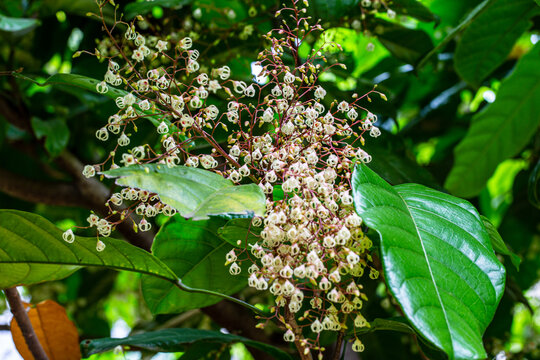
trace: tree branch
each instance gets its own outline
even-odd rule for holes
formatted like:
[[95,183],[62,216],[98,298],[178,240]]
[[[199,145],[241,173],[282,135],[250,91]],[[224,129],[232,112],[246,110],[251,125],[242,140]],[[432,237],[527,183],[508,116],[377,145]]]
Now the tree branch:
[[65,182],[48,182],[29,179],[23,177],[6,170],[0,168],[0,191],[5,193],[13,197],[30,202],[62,206],[88,206],[88,203],[74,184]]
[[25,309],[19,294],[16,288],[9,288],[4,290],[8,302],[15,319],[21,330],[23,336],[27,345],[35,360],[48,360],[48,357],[40,343],[34,330],[28,315]]

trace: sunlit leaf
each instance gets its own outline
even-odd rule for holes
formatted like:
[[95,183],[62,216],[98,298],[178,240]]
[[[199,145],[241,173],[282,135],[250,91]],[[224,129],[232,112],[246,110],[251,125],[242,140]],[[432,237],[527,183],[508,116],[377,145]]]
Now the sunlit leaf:
[[217,215],[228,218],[260,216],[264,214],[266,204],[263,192],[257,185],[253,184],[235,186],[232,182],[215,173],[201,169],[183,166],[169,168],[165,165],[150,164],[146,165],[124,167],[104,172],[105,176],[115,178],[118,185],[133,187],[146,190],[159,195],[161,201],[175,208],[182,216],[196,220],[206,219],[210,216]]

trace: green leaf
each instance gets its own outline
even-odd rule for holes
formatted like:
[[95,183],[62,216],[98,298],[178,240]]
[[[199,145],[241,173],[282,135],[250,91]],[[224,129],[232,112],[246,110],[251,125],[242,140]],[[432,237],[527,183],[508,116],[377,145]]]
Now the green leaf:
[[12,34],[16,36],[21,36],[29,32],[42,23],[38,19],[28,18],[14,18],[5,16],[0,14],[0,31],[7,32]]
[[430,51],[433,47],[431,39],[424,31],[420,30],[409,29],[403,26],[381,20],[376,22],[382,27],[376,31],[377,37],[383,46],[390,51],[392,55],[408,64],[414,64],[424,55]]
[[[223,227],[219,228],[218,231],[219,236],[230,244],[236,247],[243,248],[247,248],[247,245],[255,243],[260,237],[261,228],[254,227],[251,223],[251,219],[232,219],[226,223]],[[241,243],[237,244],[240,239]]]
[[387,286],[402,308],[406,316],[417,331],[436,346],[446,352],[451,359],[482,359],[487,356],[482,343],[482,335],[492,318],[503,293],[505,281],[505,270],[496,257],[491,246],[489,236],[478,214],[472,205],[465,201],[417,184],[405,184],[392,187],[365,165],[358,165],[353,173],[353,193],[356,210],[366,225],[378,232],[381,238],[380,250]]
[[485,78],[504,62],[518,39],[531,25],[530,19],[532,15],[536,14],[535,8],[537,7],[533,0],[492,0],[482,12],[470,25],[464,32],[457,46],[454,58],[455,68],[459,75],[466,81],[475,86],[479,86]]
[[452,41],[455,37],[470,25],[482,12],[489,4],[491,0],[484,0],[468,13],[458,26],[451,30],[446,37],[429,52],[419,60],[416,66],[416,71],[418,71],[426,65],[431,58],[446,47],[448,43]]
[[345,16],[349,15],[352,10],[359,4],[359,0],[312,0],[308,9],[308,12],[318,19],[322,19],[324,21],[331,21],[336,20]]
[[174,273],[158,259],[147,252],[126,242],[108,238],[103,238],[106,248],[101,252],[96,251],[96,239],[76,236],[75,242],[69,244],[62,239],[62,231],[47,220],[35,214],[13,210],[0,210],[0,284],[0,288],[6,288],[18,285],[28,285],[41,282],[62,279],[84,266],[94,266],[120,270],[133,271],[175,281],[176,277]]
[[155,0],[151,1],[135,2],[130,3],[125,6],[125,15],[127,20],[131,20],[133,18],[138,15],[144,15],[149,12],[151,12],[153,8],[157,6],[165,8],[178,9],[193,2],[193,0]]
[[104,352],[113,349],[118,345],[129,346],[156,352],[175,352],[184,351],[188,346],[202,342],[209,343],[231,344],[240,342],[246,345],[266,352],[276,359],[292,359],[288,354],[272,346],[246,338],[241,336],[214,331],[185,328],[177,328],[175,329],[167,329],[133,335],[125,338],[106,338],[90,340],[86,340],[81,343],[82,356],[87,357],[91,355]]
[[45,137],[45,147],[50,155],[54,157],[58,156],[64,149],[68,143],[70,135],[69,129],[65,123],[65,122],[59,119],[55,119],[46,121],[41,120],[35,117],[32,117],[31,124],[35,134],[38,139]]
[[396,12],[398,14],[407,15],[417,19],[421,21],[426,22],[436,21],[437,17],[424,5],[420,1],[416,0],[392,0],[389,4],[389,8]]
[[483,111],[474,116],[471,126],[466,136],[455,149],[455,163],[446,181],[445,186],[449,191],[458,196],[465,197],[470,197],[478,195],[500,162],[517,154],[525,147],[535,133],[540,123],[540,58],[540,44],[536,44],[527,55],[523,56],[518,63],[512,75],[502,82],[495,102],[490,105]]
[[509,249],[499,233],[496,228],[487,217],[481,215],[481,218],[486,229],[490,237],[491,243],[495,251],[500,254],[508,256],[515,268],[519,271],[519,267],[521,262],[521,258],[516,254]]
[[[153,254],[171,268],[185,285],[226,294],[233,294],[246,286],[247,281],[245,276],[233,276],[229,274],[228,268],[224,266],[225,256],[233,247],[219,238],[218,230],[226,221],[222,219],[214,219],[202,221],[185,220],[177,215],[162,227],[156,236],[152,248]],[[142,276],[142,288],[144,299],[153,314],[168,313],[175,313],[211,305],[221,300],[217,297],[181,291],[172,284],[153,277]]]
[[[96,85],[102,81],[81,75],[73,74],[65,74],[61,73],[50,76],[45,82],[40,82],[27,76],[16,73],[12,73],[13,76],[24,80],[33,82],[39,86],[47,86],[51,85],[59,88],[66,87],[76,87],[102,95],[114,100],[118,97],[122,97],[128,94],[128,92],[124,90],[115,88],[109,85],[108,86],[108,91],[103,94],[99,93],[96,89]],[[136,109],[145,114],[144,118],[152,122],[155,126],[159,126],[163,120],[154,115],[151,110],[141,111],[138,105],[134,105]]]
[[196,220],[208,219],[211,215],[217,215],[228,218],[262,216],[265,211],[266,203],[264,194],[257,185],[253,184],[235,186],[231,181],[223,178],[222,176],[206,170],[183,166],[169,168],[165,165],[149,164],[125,167],[107,171],[102,174],[108,177],[115,178],[118,185],[133,187],[150,191],[159,195],[161,201],[175,208],[182,216]]

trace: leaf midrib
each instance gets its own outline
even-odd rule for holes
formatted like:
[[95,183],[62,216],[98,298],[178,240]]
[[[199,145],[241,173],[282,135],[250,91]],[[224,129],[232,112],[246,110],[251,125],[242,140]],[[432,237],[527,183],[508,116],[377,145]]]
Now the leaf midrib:
[[450,326],[447,313],[439,291],[438,285],[435,280],[430,261],[427,255],[427,252],[425,248],[423,239],[419,232],[419,229],[414,218],[410,209],[407,203],[400,193],[397,190],[396,193],[402,201],[406,208],[413,223],[415,230],[420,241],[425,260],[427,264],[430,276],[435,289],[436,294],[443,314],[447,330],[450,337],[451,345],[450,349],[446,351],[450,351],[452,356],[449,358],[453,358],[454,351],[453,342],[452,332],[450,330]]

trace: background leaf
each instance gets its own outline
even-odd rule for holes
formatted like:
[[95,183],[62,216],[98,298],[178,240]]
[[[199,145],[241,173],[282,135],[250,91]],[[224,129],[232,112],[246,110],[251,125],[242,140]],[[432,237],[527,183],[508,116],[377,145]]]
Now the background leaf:
[[[239,291],[248,284],[245,275],[230,276],[228,269],[224,266],[225,256],[233,247],[219,238],[218,229],[226,223],[224,219],[215,219],[200,221],[186,220],[177,215],[163,226],[156,236],[152,248],[153,254],[169,266],[185,284],[191,287],[209,290],[229,295]],[[174,285],[163,280],[148,276],[142,276],[142,289],[144,298],[149,308],[154,314],[167,313],[175,313],[211,305],[218,302],[221,298],[204,294],[190,293],[179,290]]]
[[417,184],[405,184],[392,187],[365,165],[358,165],[353,175],[353,188],[355,207],[365,224],[378,232],[381,237],[381,253],[385,277],[388,287],[415,328],[426,338],[449,355],[450,359],[481,359],[487,357],[482,342],[482,335],[492,318],[504,290],[505,270],[496,257],[491,247],[489,236],[477,212],[468,202]]
[[416,0],[391,0],[388,7],[398,14],[407,15],[415,18],[421,21],[427,22],[436,21],[437,17],[420,1]]
[[5,288],[21,285],[27,285],[40,282],[62,279],[84,266],[93,266],[104,267],[119,270],[125,270],[148,274],[173,281],[177,280],[175,274],[159,260],[147,252],[126,242],[108,238],[102,239],[106,244],[106,249],[100,253],[96,249],[96,239],[76,236],[75,242],[70,244],[62,240],[62,231],[41,216],[25,212],[13,210],[0,210],[0,276],[0,288]]
[[58,156],[67,145],[69,140],[70,132],[65,122],[59,119],[55,119],[46,121],[33,117],[31,120],[31,124],[37,138],[41,138],[45,137],[45,147],[50,155],[54,157]]
[[8,17],[0,14],[0,31],[7,32],[13,35],[18,36],[22,36],[41,24],[40,20],[31,18],[18,18]]
[[471,126],[466,136],[455,149],[455,162],[444,186],[457,196],[470,197],[478,194],[500,162],[519,153],[535,133],[540,123],[540,58],[540,44],[536,44],[527,55],[523,56],[518,63],[512,75],[502,82],[495,102],[473,118]]
[[282,351],[272,346],[243,337],[236,335],[207,330],[183,328],[169,329],[133,335],[125,338],[107,338],[82,341],[81,346],[84,357],[110,350],[119,345],[130,346],[153,351],[164,352],[172,352],[185,351],[186,347],[195,344],[202,342],[207,343],[213,343],[230,344],[240,342],[248,346],[265,351],[277,359],[292,359],[289,355]]
[[[68,317],[66,311],[61,305],[51,299],[37,304],[28,311],[28,315],[37,337],[44,350],[50,359],[61,360],[76,360],[81,358],[81,354],[79,346],[79,338],[76,326]],[[33,356],[28,348],[17,321],[12,319],[10,327],[13,340],[18,351],[24,359],[32,360]]]
[[182,216],[196,220],[208,219],[210,215],[218,215],[229,218],[240,217],[253,217],[254,214],[260,216],[264,214],[266,205],[264,194],[257,185],[253,184],[235,186],[231,181],[223,178],[222,176],[206,170],[182,166],[170,168],[164,165],[148,164],[119,168],[103,172],[105,176],[115,178],[118,185],[133,187],[146,190],[158,194],[163,202],[175,208]]
[[383,26],[381,32],[377,32],[377,37],[383,46],[389,50],[392,55],[406,63],[411,64],[415,64],[421,57],[429,52],[433,47],[431,39],[423,30],[409,29],[403,26],[380,20],[377,23]]
[[144,15],[151,11],[155,7],[160,7],[167,8],[178,9],[193,2],[193,0],[152,0],[154,1],[132,2],[126,5],[124,10],[126,18],[129,20],[133,18],[138,15]]
[[529,20],[533,14],[537,13],[538,6],[531,0],[492,0],[481,13],[464,32],[457,46],[454,59],[456,70],[463,79],[475,86],[479,86],[485,78],[505,61],[516,41],[531,24]]

